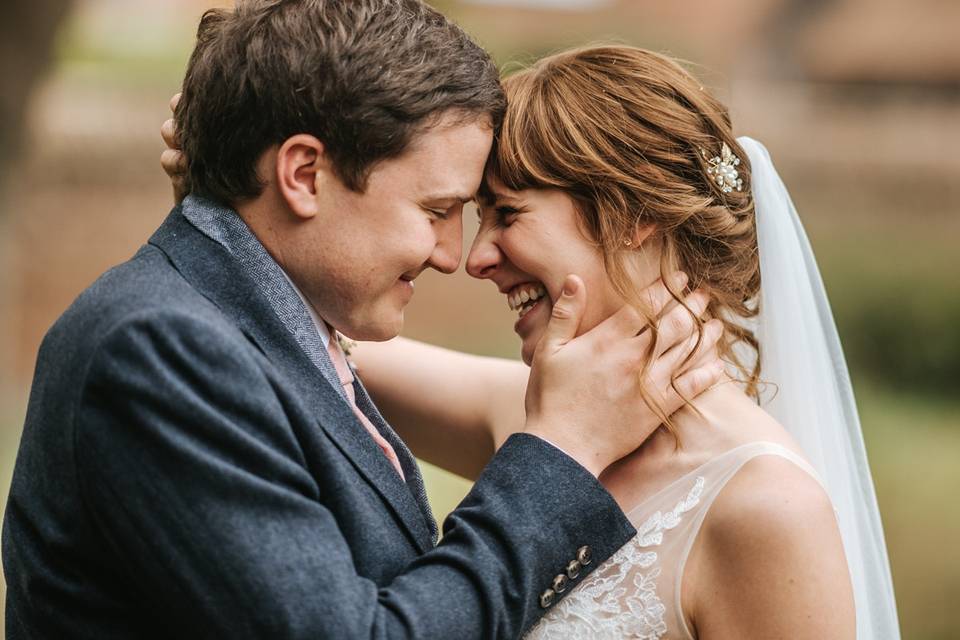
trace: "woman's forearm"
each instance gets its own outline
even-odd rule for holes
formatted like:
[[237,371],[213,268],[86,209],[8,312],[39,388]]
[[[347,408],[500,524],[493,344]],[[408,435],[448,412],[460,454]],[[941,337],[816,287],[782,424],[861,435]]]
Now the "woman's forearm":
[[380,343],[360,343],[351,353],[361,378],[385,417],[417,457],[469,479],[475,479],[509,433],[522,429],[524,412],[523,405],[528,369],[520,362],[462,353],[403,338]]

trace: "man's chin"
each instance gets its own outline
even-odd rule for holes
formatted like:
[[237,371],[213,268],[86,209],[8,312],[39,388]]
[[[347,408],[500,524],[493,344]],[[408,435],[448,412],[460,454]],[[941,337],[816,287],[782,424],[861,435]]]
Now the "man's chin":
[[377,342],[388,341],[398,336],[402,330],[404,321],[404,315],[402,309],[399,313],[391,314],[387,317],[383,315],[375,318],[363,318],[349,322],[349,326],[341,329],[340,333],[353,340]]

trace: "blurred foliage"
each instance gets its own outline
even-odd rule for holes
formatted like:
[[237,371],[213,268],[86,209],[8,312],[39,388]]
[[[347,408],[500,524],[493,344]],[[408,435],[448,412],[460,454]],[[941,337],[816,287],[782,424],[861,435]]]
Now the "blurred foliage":
[[945,213],[928,215],[921,223],[908,224],[898,217],[879,215],[822,220],[824,216],[805,218],[827,288],[847,359],[855,379],[863,379],[887,389],[930,398],[956,399],[960,372],[960,262],[955,245],[956,234],[960,232],[960,218]]
[[956,397],[960,373],[960,297],[954,282],[931,282],[901,290],[896,304],[892,304],[888,290],[881,284],[846,288],[839,304],[833,304],[840,332],[845,336],[844,347],[852,368],[858,373],[890,388],[929,396]]

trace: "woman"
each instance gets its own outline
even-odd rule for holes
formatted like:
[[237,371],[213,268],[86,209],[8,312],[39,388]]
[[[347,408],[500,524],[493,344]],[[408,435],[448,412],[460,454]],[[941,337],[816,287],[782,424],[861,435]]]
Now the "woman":
[[[894,638],[899,636],[887,561],[849,383],[815,264],[787,195],[761,145],[749,139],[734,139],[726,109],[677,64],[662,56],[629,46],[583,48],[552,56],[505,80],[509,109],[489,161],[480,210],[480,228],[467,261],[469,274],[493,282],[517,311],[522,360],[530,364],[566,274],[577,272],[585,282],[590,304],[581,329],[587,331],[627,303],[645,309],[638,292],[662,275],[681,268],[710,296],[691,299],[691,322],[705,306],[710,319],[700,331],[724,333],[719,344],[731,376],[672,417],[639,449],[600,476],[638,530],[637,536],[568,593],[561,575],[540,600],[549,611],[528,633],[528,638]],[[359,346],[354,353],[361,375],[394,426],[420,457],[474,477],[499,442],[522,424],[526,369],[518,363],[464,355],[399,339],[387,344]]]
[[[842,363],[826,362],[826,373],[784,371],[784,366],[815,367],[817,337],[828,355],[840,354],[818,275],[801,231],[793,228],[792,207],[763,147],[751,140],[734,139],[726,109],[680,66],[663,56],[627,46],[584,48],[555,55],[505,80],[509,109],[489,162],[480,213],[481,225],[466,264],[471,276],[491,280],[517,310],[523,360],[530,363],[566,272],[582,274],[590,296],[585,331],[626,303],[644,307],[636,291],[677,267],[710,294],[706,332],[722,326],[722,352],[732,377],[674,416],[636,452],[607,470],[601,478],[639,530],[638,536],[557,604],[529,634],[530,638],[628,637],[645,638],[896,638],[898,634],[890,577],[854,408],[842,375],[839,392],[825,382]],[[451,432],[486,423],[497,442],[522,422],[523,371],[496,361],[480,361],[438,350],[430,359],[419,354],[429,347],[402,343],[357,349],[357,359],[365,379],[394,417],[394,424],[413,425],[424,402],[447,412]],[[793,240],[768,239],[761,252],[757,233],[793,232]],[[432,399],[413,392],[430,378],[436,382]],[[409,362],[432,362],[431,369],[412,375]],[[457,373],[471,388],[443,386]],[[827,329],[808,340],[805,324]],[[762,399],[791,430],[757,404]],[[828,397],[846,392],[850,402]],[[802,324],[796,313],[813,316]],[[760,318],[761,270],[764,283]]]

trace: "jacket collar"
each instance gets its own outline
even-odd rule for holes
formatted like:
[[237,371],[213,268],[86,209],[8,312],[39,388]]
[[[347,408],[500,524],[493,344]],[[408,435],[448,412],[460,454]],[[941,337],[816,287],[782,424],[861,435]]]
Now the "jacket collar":
[[280,321],[255,282],[243,271],[235,258],[222,246],[201,232],[185,218],[178,205],[148,242],[167,255],[172,264],[187,281],[240,328],[244,333],[287,378],[320,426],[360,473],[390,506],[416,545],[424,552],[432,548],[433,538],[429,506],[417,499],[358,421],[342,395],[309,359],[293,337]]

